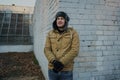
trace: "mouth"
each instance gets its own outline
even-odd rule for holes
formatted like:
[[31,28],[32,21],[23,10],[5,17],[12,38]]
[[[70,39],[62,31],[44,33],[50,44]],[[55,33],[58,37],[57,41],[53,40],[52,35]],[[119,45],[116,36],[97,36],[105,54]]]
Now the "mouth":
[[58,22],[58,24],[62,24],[64,22],[59,21],[61,22]]
[[57,23],[60,25],[62,25],[64,23],[61,21]]

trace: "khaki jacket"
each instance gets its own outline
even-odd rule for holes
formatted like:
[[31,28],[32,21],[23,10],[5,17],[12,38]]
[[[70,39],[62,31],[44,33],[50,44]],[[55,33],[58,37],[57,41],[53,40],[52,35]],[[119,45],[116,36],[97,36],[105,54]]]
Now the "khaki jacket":
[[56,30],[52,30],[49,32],[47,37],[46,40],[44,51],[45,55],[47,58],[49,63],[48,66],[49,69],[53,69],[53,66],[51,62],[54,60],[57,60],[63,63],[64,65],[63,71],[69,71],[73,69],[74,58],[76,57],[79,51],[79,37],[76,31],[72,28],[68,28],[67,31],[63,32],[65,33],[59,34],[60,33]]

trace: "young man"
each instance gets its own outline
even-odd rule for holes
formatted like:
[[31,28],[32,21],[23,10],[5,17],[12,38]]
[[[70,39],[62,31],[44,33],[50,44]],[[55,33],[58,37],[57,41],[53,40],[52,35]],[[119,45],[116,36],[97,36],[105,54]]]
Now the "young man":
[[69,18],[67,14],[64,12],[61,11],[57,13],[55,17],[55,21],[53,23],[53,30],[49,31],[48,35],[47,35],[44,51],[46,57],[47,57],[49,65],[48,63],[48,67],[49,69],[48,72],[49,80],[73,80],[73,72],[72,74],[74,59],[77,55],[79,51],[79,37],[76,31],[72,28],[68,27]]

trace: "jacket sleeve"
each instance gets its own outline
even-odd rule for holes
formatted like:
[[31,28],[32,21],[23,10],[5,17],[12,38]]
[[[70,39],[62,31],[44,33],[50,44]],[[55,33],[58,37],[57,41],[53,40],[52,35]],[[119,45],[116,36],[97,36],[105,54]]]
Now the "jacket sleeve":
[[72,62],[77,55],[78,55],[79,51],[79,36],[75,30],[73,33],[73,37],[71,45],[71,49],[68,53],[64,53],[66,54],[60,59],[60,63],[61,62],[65,65],[67,65],[71,60]]
[[52,54],[51,44],[49,36],[49,33],[48,36],[47,35],[45,45],[44,49],[44,53],[46,57],[48,60],[48,62],[53,62],[51,61],[55,60],[55,57],[53,53]]

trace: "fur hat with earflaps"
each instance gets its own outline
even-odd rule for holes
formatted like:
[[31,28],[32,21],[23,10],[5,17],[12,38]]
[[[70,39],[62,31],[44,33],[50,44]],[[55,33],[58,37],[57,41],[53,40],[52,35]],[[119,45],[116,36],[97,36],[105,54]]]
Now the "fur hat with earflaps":
[[65,26],[64,24],[65,31],[67,29],[69,20],[70,20],[69,16],[64,12],[62,11],[61,11],[57,12],[57,14],[55,16],[55,20],[53,22],[53,28],[54,30],[58,30],[58,28],[56,22],[57,18],[59,17],[63,17],[65,20]]

